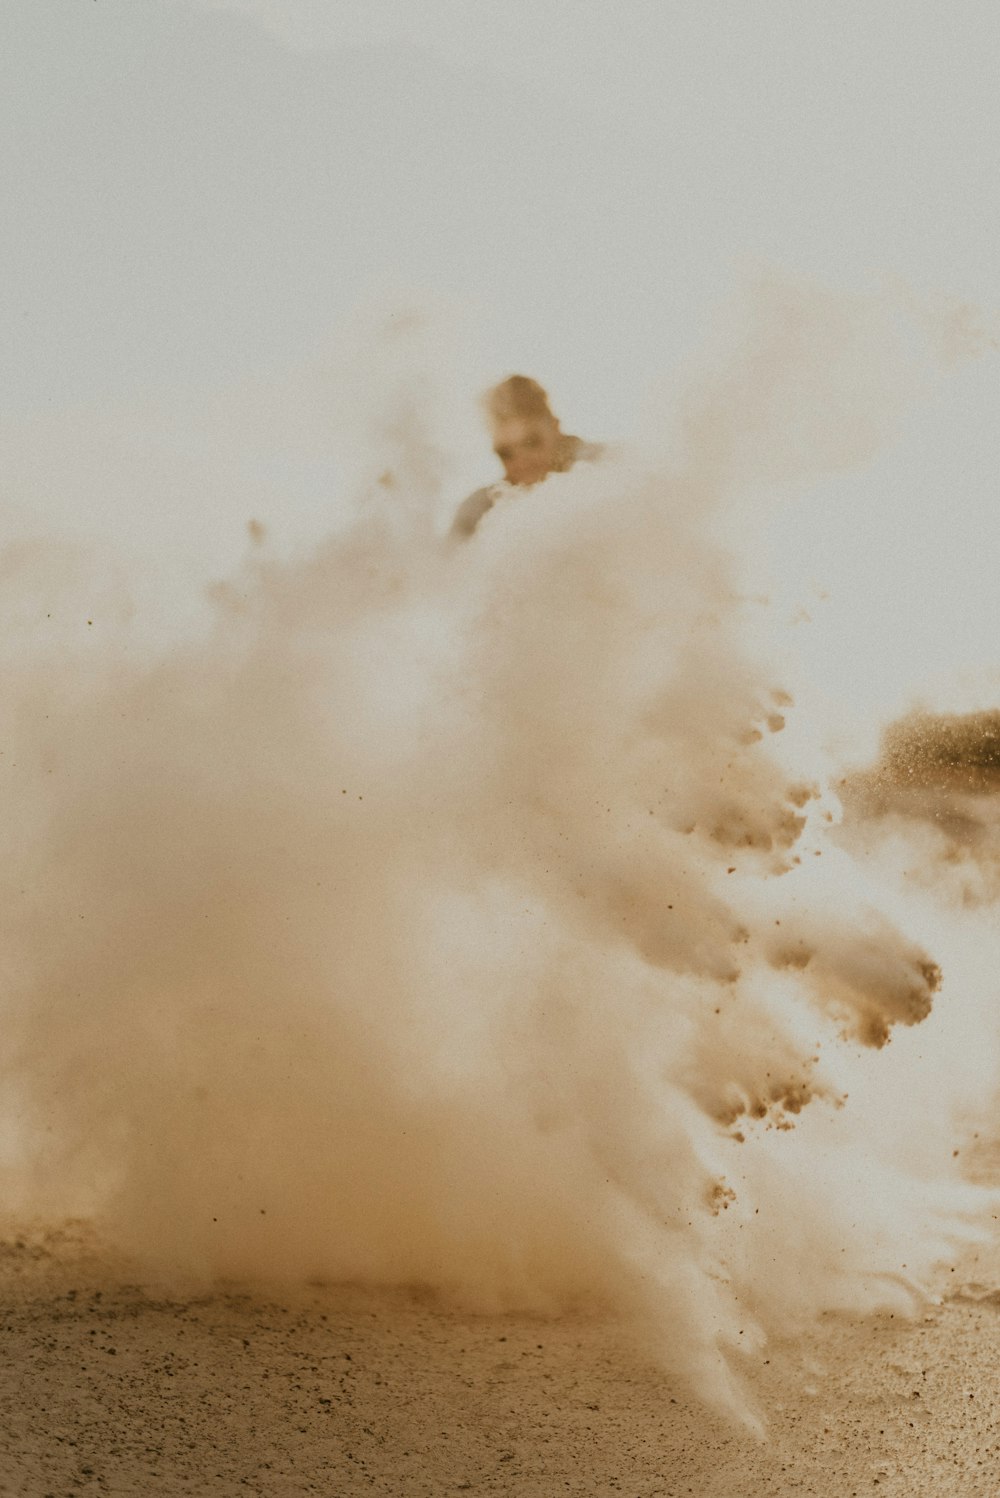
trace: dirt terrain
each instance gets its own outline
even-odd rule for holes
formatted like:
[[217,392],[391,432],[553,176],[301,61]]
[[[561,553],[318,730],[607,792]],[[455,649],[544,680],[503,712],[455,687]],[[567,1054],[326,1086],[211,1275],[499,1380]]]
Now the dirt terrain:
[[992,1498],[1000,1488],[1000,1426],[994,1392],[1000,1378],[1000,1294],[971,1284],[907,1324],[891,1318],[856,1325],[831,1317],[802,1344],[770,1347],[749,1374],[754,1399],[769,1425],[766,1442],[713,1416],[657,1369],[622,1327],[597,1318],[537,1319],[461,1314],[416,1293],[325,1286],[278,1299],[234,1286],[184,1299],[139,1286],[72,1232],[7,1238],[0,1263],[5,1354],[0,1372],[0,1492],[13,1498],[77,1495],[383,1495],[404,1498],[449,1494],[621,1494],[633,1498],[750,1498],[754,1495],[958,1495]]

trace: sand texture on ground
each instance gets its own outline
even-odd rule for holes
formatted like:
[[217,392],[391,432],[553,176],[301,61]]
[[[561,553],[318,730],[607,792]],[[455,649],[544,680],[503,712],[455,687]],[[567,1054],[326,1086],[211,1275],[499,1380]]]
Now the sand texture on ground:
[[279,1298],[235,1287],[186,1298],[133,1284],[72,1232],[8,1237],[0,1258],[5,1356],[0,1371],[0,1493],[16,1498],[93,1494],[231,1495],[380,1494],[401,1498],[457,1493],[538,1495],[620,1494],[635,1498],[752,1498],[752,1494],[956,1496],[992,1498],[1000,1488],[1000,1430],[994,1393],[1000,1379],[1000,1296],[966,1279],[943,1304],[926,1307],[912,1322],[824,1320],[804,1341],[769,1347],[749,1373],[755,1400],[769,1424],[766,1443],[715,1418],[662,1373],[620,1326],[598,1317],[495,1317],[455,1312],[412,1292],[326,1286]]

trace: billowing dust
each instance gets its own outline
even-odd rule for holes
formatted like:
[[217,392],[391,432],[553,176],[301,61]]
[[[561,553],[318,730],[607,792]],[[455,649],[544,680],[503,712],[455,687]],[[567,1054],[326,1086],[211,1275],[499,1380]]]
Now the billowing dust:
[[[445,541],[447,445],[415,387],[401,388],[392,469],[358,495],[352,519],[302,561],[273,560],[259,524],[245,569],[216,590],[212,628],[149,659],[122,634],[100,652],[55,638],[40,606],[4,662],[3,850],[6,1199],[18,1213],[94,1215],[105,1234],[163,1276],[423,1283],[486,1310],[608,1304],[645,1325],[657,1356],[718,1405],[746,1413],[737,1370],[766,1334],[795,1328],[823,1309],[907,1308],[961,1235],[978,1202],[952,1162],[952,1101],[970,1101],[961,1078],[940,1089],[933,1124],[899,1037],[924,1031],[941,982],[937,953],[872,891],[829,832],[841,815],[821,763],[798,763],[788,731],[798,710],[788,682],[751,645],[739,567],[720,538],[745,449],[755,473],[805,478],[863,459],[878,435],[872,374],[865,308],[838,312],[838,349],[812,346],[808,294],[763,297],[764,356],[745,350],[703,398],[688,397],[688,448],[671,462],[626,452],[498,502],[469,543]],[[855,429],[851,401],[829,404],[833,365],[845,391],[860,372],[865,421]]]

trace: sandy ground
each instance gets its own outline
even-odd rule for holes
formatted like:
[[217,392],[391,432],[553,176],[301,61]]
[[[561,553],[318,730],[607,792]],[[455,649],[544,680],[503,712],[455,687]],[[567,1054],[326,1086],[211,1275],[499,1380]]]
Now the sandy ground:
[[770,1425],[766,1443],[713,1417],[653,1366],[622,1328],[601,1319],[506,1318],[455,1313],[414,1294],[328,1286],[278,1300],[233,1287],[185,1300],[127,1282],[73,1233],[8,1237],[0,1247],[4,1348],[0,1380],[0,1493],[18,1498],[91,1494],[147,1495],[450,1494],[620,1494],[632,1498],[751,1498],[755,1495],[962,1495],[991,1498],[1000,1492],[1000,1294],[971,1285],[906,1324],[892,1318],[857,1325],[831,1317],[802,1344],[770,1347],[752,1376],[753,1392]]

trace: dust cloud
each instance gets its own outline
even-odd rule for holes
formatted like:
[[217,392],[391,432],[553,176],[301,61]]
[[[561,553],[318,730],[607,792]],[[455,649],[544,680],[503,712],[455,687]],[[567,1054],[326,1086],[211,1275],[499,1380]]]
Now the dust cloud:
[[[797,1329],[822,1310],[912,1309],[986,1207],[952,1159],[959,1108],[989,1094],[993,1048],[978,991],[953,992],[912,908],[831,837],[841,817],[826,764],[796,729],[797,690],[756,645],[755,609],[724,536],[744,465],[755,482],[802,480],[863,461],[894,422],[909,354],[888,353],[864,305],[767,285],[754,313],[766,356],[749,346],[687,399],[684,448],[672,463],[635,450],[502,498],[468,544],[446,542],[448,445],[417,380],[380,390],[378,357],[368,372],[380,438],[347,522],[303,559],[275,559],[256,523],[244,568],[214,590],[212,626],[155,654],[129,646],[127,613],[107,581],[84,639],[56,627],[87,595],[58,548],[3,564],[28,579],[3,665],[4,1196],[12,1214],[94,1217],[105,1236],[165,1279],[417,1283],[489,1311],[610,1305],[642,1325],[657,1356],[715,1404],[752,1421],[738,1372],[766,1336]],[[947,1003],[955,1071],[925,1092],[939,1006]],[[390,337],[426,338],[417,322]]]

